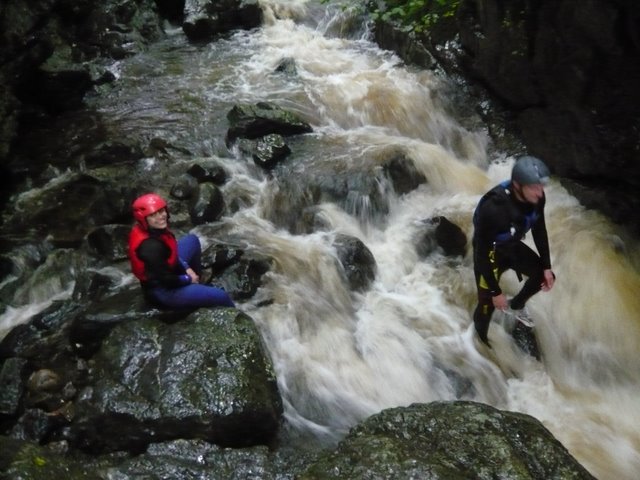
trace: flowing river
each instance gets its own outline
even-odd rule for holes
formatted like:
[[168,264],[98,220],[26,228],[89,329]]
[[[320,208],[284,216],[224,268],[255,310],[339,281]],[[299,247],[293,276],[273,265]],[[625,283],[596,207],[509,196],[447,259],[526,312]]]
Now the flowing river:
[[[551,292],[538,294],[529,302],[542,355],[541,363],[519,350],[497,315],[489,333],[495,352],[484,350],[475,339],[471,319],[475,298],[471,254],[455,261],[437,253],[422,259],[414,247],[429,218],[443,214],[472,237],[471,215],[481,193],[508,176],[514,158],[490,151],[484,132],[466,130],[447,114],[443,84],[434,74],[407,67],[393,54],[378,48],[348,9],[300,0],[264,1],[265,23],[259,30],[239,32],[207,45],[190,45],[179,28],[141,55],[123,60],[112,66],[118,80],[112,90],[88,100],[110,122],[139,136],[160,137],[200,158],[215,158],[231,175],[222,192],[238,206],[223,222],[254,251],[272,257],[276,262],[255,298],[239,306],[258,324],[274,361],[290,434],[325,444],[337,441],[357,422],[385,408],[437,400],[470,399],[535,416],[599,479],[636,479],[640,467],[640,245],[595,212],[585,210],[554,178],[547,190],[547,218],[553,265],[559,281]],[[355,192],[342,202],[319,205],[324,229],[308,234],[293,234],[279,226],[280,203],[292,199],[275,174],[268,175],[246,159],[231,158],[224,145],[227,112],[236,104],[268,100],[297,113],[315,128],[303,141],[293,140],[287,188],[293,188],[295,176],[378,171],[374,159],[391,150],[402,151],[429,181],[402,197],[380,184],[390,208],[381,215],[367,196]],[[356,235],[373,252],[377,265],[376,280],[366,292],[348,292],[336,266],[335,234]],[[45,292],[2,314],[0,325],[4,330],[26,319],[50,300],[70,295],[70,285],[34,280],[28,288]],[[293,76],[274,72],[283,59],[291,59],[297,71]],[[517,278],[504,275],[505,290],[512,295],[518,290]],[[150,175],[156,174],[154,159],[146,159],[140,166]],[[462,392],[451,378],[468,378],[469,384]],[[213,241],[201,227],[204,242]],[[133,281],[124,269],[122,281]]]

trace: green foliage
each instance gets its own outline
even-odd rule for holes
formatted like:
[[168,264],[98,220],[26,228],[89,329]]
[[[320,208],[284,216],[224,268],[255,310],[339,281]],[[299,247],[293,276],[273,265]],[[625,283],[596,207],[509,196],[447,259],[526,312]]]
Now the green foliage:
[[400,23],[406,31],[424,32],[430,29],[441,19],[454,16],[460,4],[460,0],[388,0],[384,3],[370,4],[371,14],[374,19],[380,19],[386,21],[392,21]]

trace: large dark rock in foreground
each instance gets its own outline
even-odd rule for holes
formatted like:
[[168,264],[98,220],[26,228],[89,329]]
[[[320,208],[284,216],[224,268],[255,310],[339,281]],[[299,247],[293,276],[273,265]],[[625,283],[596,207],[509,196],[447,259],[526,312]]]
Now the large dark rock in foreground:
[[435,402],[430,404],[415,404],[405,408],[393,408],[374,415],[352,430],[335,451],[325,454],[299,478],[308,480],[337,479],[397,479],[414,478],[423,480],[486,479],[508,478],[512,480],[569,479],[594,479],[566,450],[538,420],[523,414],[501,411],[487,405],[470,402]]
[[487,405],[470,402],[437,402],[388,409],[358,424],[334,450],[321,452],[302,449],[270,451],[263,446],[239,449],[224,449],[200,440],[177,440],[150,444],[144,453],[133,456],[120,453],[93,457],[78,452],[60,450],[61,445],[39,446],[33,443],[0,436],[0,477],[33,480],[56,478],[81,479],[150,478],[221,480],[254,478],[315,480],[330,479],[413,479],[428,480],[486,479],[535,480],[545,479],[564,480],[590,480],[594,478],[580,465],[540,422],[527,415],[501,411]]
[[84,450],[95,452],[121,450],[142,451],[152,442],[181,438],[198,438],[224,446],[238,447],[270,443],[277,435],[281,420],[282,404],[272,366],[259,334],[250,317],[234,309],[200,309],[179,322],[168,324],[149,319],[118,324],[103,342],[101,349],[93,358],[94,365],[91,371],[93,383],[80,392],[76,404],[76,420],[70,427],[70,440]]

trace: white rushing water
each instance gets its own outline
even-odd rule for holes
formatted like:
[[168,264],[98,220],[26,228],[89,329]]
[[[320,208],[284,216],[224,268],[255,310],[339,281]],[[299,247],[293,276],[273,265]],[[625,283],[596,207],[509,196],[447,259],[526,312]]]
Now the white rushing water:
[[[387,407],[454,398],[459,394],[444,369],[471,380],[473,387],[461,396],[536,417],[599,479],[635,478],[640,468],[640,364],[637,353],[640,345],[640,276],[638,270],[638,245],[597,214],[585,210],[554,180],[548,188],[547,214],[553,265],[559,281],[551,292],[538,294],[528,304],[537,322],[536,331],[543,358],[540,363],[518,350],[509,334],[495,321],[489,333],[495,350],[492,354],[476,344],[470,319],[476,298],[470,254],[456,264],[436,255],[424,260],[417,257],[415,243],[424,219],[443,214],[472,235],[471,214],[481,192],[508,176],[513,158],[488,158],[484,135],[463,130],[438,105],[438,80],[429,74],[404,67],[396,57],[361,39],[345,39],[300,23],[299,3],[292,18],[283,13],[283,2],[273,9],[282,16],[251,36],[249,49],[257,52],[241,66],[246,101],[254,101],[268,97],[303,114],[313,124],[320,143],[330,152],[341,144],[346,165],[359,163],[363,153],[395,147],[405,152],[430,181],[417,190],[391,201],[391,210],[382,225],[364,221],[331,204],[322,205],[323,218],[331,227],[328,232],[293,236],[262,220],[269,209],[271,189],[262,182],[256,209],[236,215],[237,229],[260,251],[277,259],[277,269],[270,274],[263,296],[275,299],[271,306],[246,309],[259,324],[274,359],[289,422],[321,436],[338,437],[358,421]],[[364,294],[347,293],[336,266],[331,237],[337,232],[358,236],[373,253],[378,267],[375,284]],[[282,58],[294,58],[301,89],[264,91],[264,80]],[[506,274],[504,280],[508,293],[518,292],[517,278]],[[309,164],[333,161],[319,153]]]
[[[123,61],[117,68],[123,86],[118,106],[102,104],[104,114],[172,140],[198,142],[197,154],[220,161],[230,173],[230,182],[223,187],[226,199],[240,198],[246,206],[224,219],[252,249],[276,260],[255,300],[239,306],[257,322],[272,355],[289,425],[301,433],[329,442],[339,439],[353,424],[385,408],[437,400],[470,399],[537,417],[598,479],[635,479],[640,467],[640,253],[638,244],[599,215],[586,210],[554,179],[547,189],[547,218],[553,266],[559,280],[551,292],[538,294],[529,302],[542,355],[541,363],[521,352],[499,322],[493,322],[489,335],[495,351],[489,352],[475,341],[471,318],[476,299],[470,251],[456,262],[438,254],[420,258],[415,245],[425,229],[424,220],[443,214],[472,237],[471,215],[481,193],[508,176],[514,159],[505,154],[489,158],[485,134],[465,130],[444,112],[439,80],[430,73],[407,67],[393,54],[381,50],[363,34],[342,35],[354,18],[337,8],[306,4],[302,0],[262,1],[266,25],[252,32],[240,32],[205,47],[193,47],[179,39],[155,53],[155,64],[146,58]],[[298,113],[314,126],[305,150],[296,157],[300,173],[330,170],[376,172],[373,160],[391,149],[405,153],[429,182],[403,197],[388,191],[390,210],[382,221],[329,202],[319,206],[326,229],[308,235],[292,235],[271,223],[279,180],[265,175],[248,162],[216,158],[216,137],[223,135],[224,115],[234,103],[269,100]],[[333,241],[338,232],[356,236],[371,250],[378,266],[372,287],[363,293],[349,292],[338,269]],[[298,74],[293,77],[272,74],[284,58],[293,59]],[[517,278],[506,273],[503,283],[508,294],[518,292]],[[465,390],[453,381],[462,378],[469,381]],[[273,303],[257,305],[266,298]]]

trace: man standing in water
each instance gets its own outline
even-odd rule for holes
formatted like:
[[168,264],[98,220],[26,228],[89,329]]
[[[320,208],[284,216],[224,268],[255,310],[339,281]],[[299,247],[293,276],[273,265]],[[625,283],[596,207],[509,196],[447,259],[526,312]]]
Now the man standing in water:
[[[525,308],[526,301],[541,290],[548,291],[554,286],[555,276],[551,269],[549,246],[544,214],[545,201],[544,186],[548,180],[550,170],[539,158],[524,155],[515,162],[510,179],[494,187],[481,198],[474,213],[474,234],[473,238],[474,266],[478,296],[478,303],[473,316],[475,329],[481,341],[490,347],[487,334],[494,309],[511,312],[517,320],[529,327],[534,326]],[[499,286],[500,277],[508,269],[514,270],[521,281],[523,275],[528,278],[521,290],[509,302]],[[521,241],[530,229],[538,254]]]

